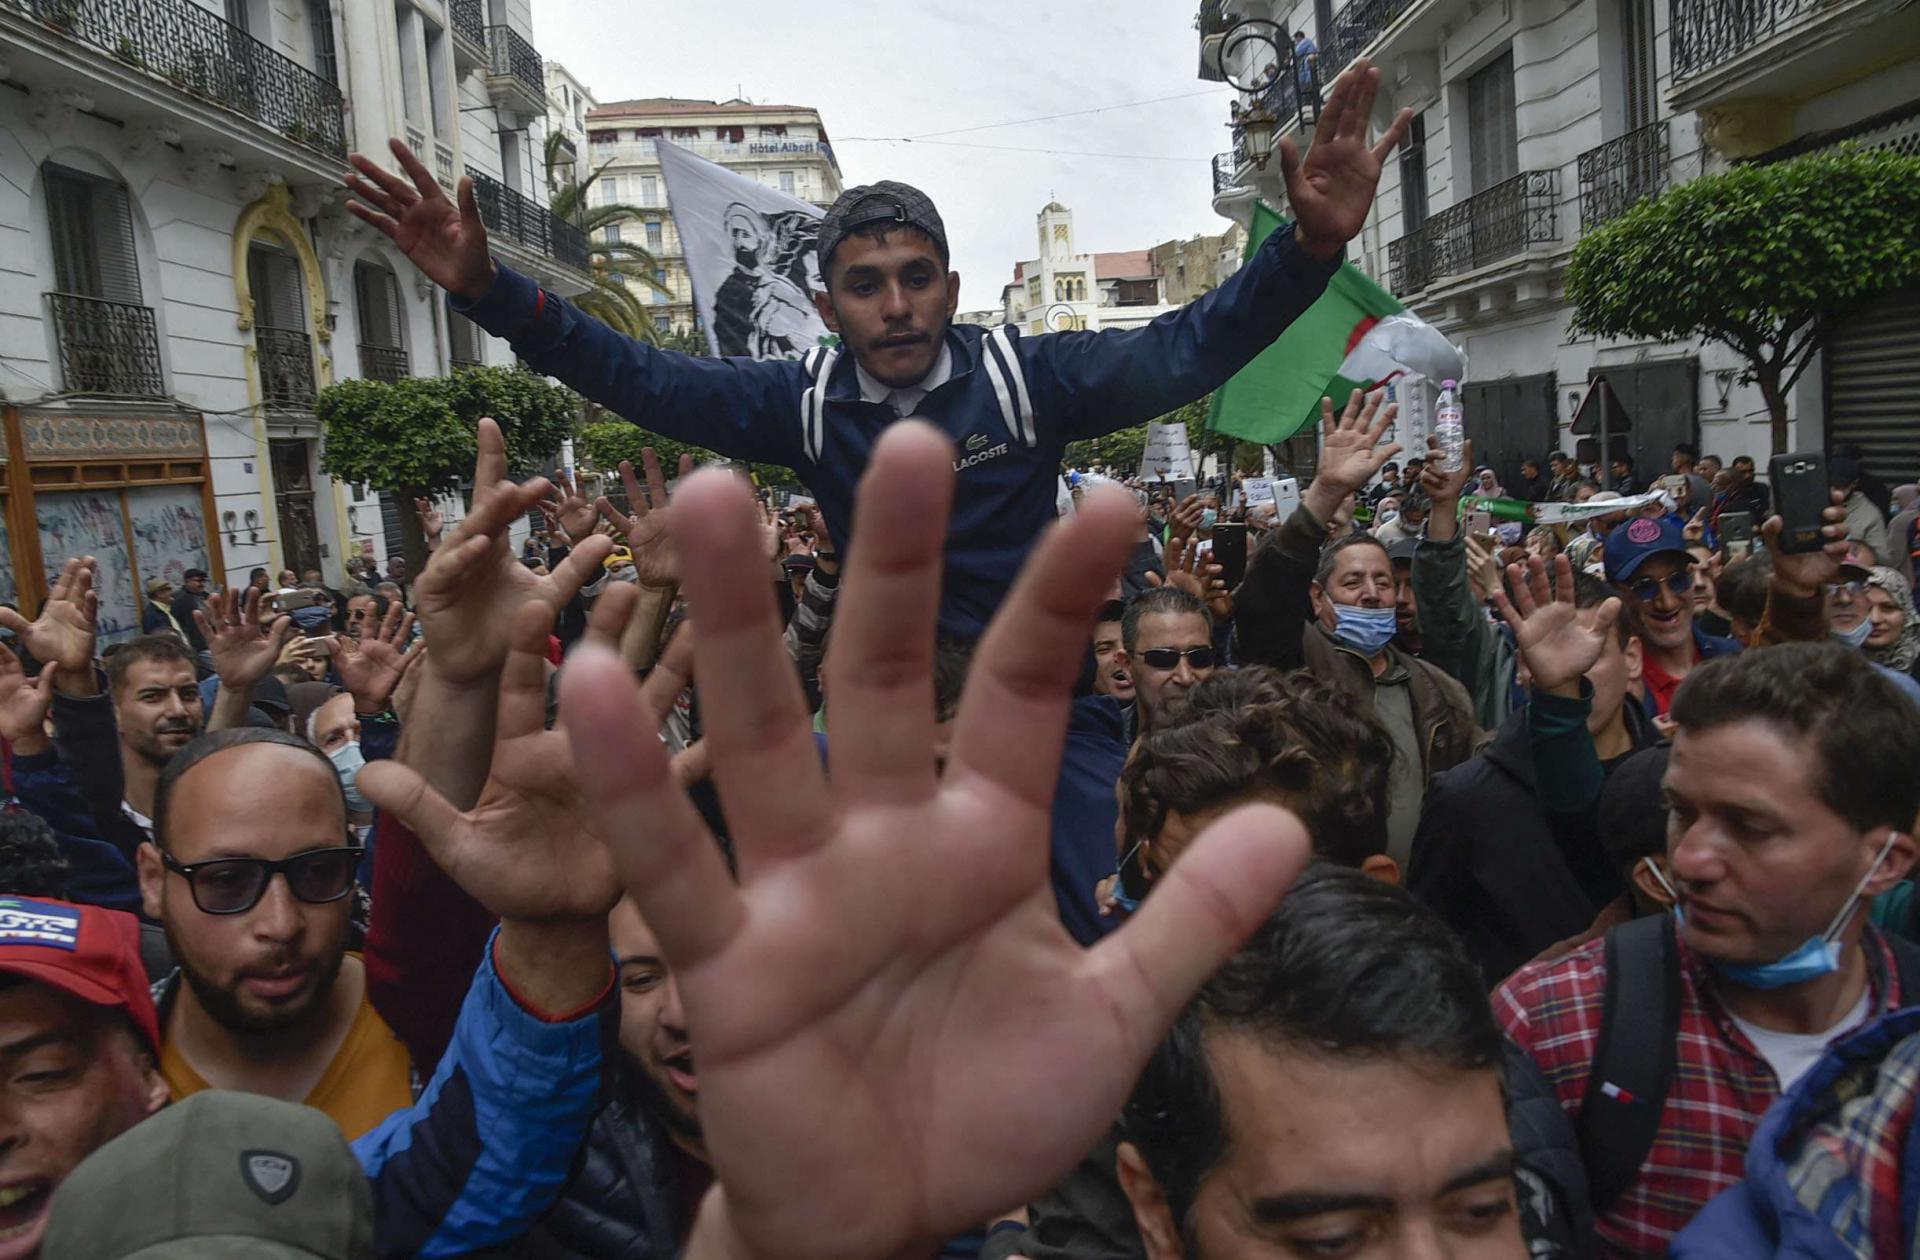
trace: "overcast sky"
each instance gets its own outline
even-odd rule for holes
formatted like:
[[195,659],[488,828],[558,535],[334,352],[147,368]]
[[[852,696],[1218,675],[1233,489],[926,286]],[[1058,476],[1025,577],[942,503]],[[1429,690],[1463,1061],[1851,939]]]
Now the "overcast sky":
[[[1229,146],[1225,123],[1230,89],[1198,80],[1192,0],[757,0],[664,4],[643,0],[536,0],[535,41],[543,56],[564,63],[601,101],[658,96],[750,100],[814,106],[833,139],[847,185],[894,177],[919,187],[932,196],[946,223],[965,310],[995,306],[1017,260],[1036,256],[1035,216],[1051,196],[1074,210],[1076,246],[1086,252],[1137,249],[1226,227],[1210,207],[1209,157]],[[1187,98],[1071,118],[939,137],[943,142],[1176,158],[1162,161],[1012,152],[919,143],[865,143],[853,138],[907,136],[1179,95]]]

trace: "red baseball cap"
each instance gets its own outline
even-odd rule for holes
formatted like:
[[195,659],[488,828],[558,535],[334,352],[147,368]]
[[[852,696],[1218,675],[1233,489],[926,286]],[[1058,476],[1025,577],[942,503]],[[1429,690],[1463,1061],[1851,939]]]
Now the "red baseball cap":
[[0,973],[13,974],[58,988],[94,1005],[122,1008],[156,1053],[161,1049],[158,1019],[140,952],[140,927],[137,918],[125,912],[49,899],[0,896]]

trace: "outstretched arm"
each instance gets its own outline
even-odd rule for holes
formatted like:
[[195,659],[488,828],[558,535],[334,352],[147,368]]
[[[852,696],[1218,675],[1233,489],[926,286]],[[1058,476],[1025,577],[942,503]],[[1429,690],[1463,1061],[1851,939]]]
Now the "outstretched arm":
[[470,177],[460,179],[455,204],[408,146],[394,138],[389,146],[405,177],[391,173],[363,154],[351,154],[352,171],[345,176],[350,211],[390,238],[429,278],[453,295],[457,307],[493,335],[507,339],[533,368],[560,380],[619,415],[679,441],[705,446],[729,457],[794,465],[802,463],[797,363],[697,358],[663,350],[618,333],[492,258]]

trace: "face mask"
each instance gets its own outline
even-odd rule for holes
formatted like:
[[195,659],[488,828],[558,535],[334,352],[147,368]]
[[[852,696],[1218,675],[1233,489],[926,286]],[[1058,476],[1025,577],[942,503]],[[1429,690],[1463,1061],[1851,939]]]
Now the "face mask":
[[1873,628],[1870,619],[1864,619],[1850,631],[1830,631],[1830,636],[1833,640],[1853,649],[1860,649],[1870,636]]
[[1342,643],[1370,659],[1379,655],[1397,633],[1397,617],[1393,607],[1371,608],[1341,604],[1335,604],[1336,624],[1334,637]]
[[[1890,852],[1899,833],[1890,830],[1887,840],[1824,933],[1810,938],[1788,955],[1768,963],[1746,964],[1708,960],[1709,965],[1716,973],[1737,984],[1754,989],[1774,989],[1807,982],[1839,971],[1841,963],[1840,949],[1836,939],[1856,910],[1866,884],[1873,878]],[[1674,910],[1677,922],[1684,925],[1684,915],[1676,899]],[[1661,883],[1672,890],[1663,877]]]
[[1199,525],[1200,529],[1212,529],[1217,521],[1217,513],[1215,509],[1209,508],[1202,511]]
[[1122,856],[1116,867],[1115,882],[1110,895],[1115,904],[1130,914],[1138,910],[1140,903],[1146,892],[1145,887],[1136,892],[1128,889],[1128,870],[1145,839],[1139,841]]
[[357,776],[361,768],[366,764],[357,741],[350,741],[327,754],[329,761],[334,765],[346,798],[347,805],[350,812],[369,812],[374,807],[357,789]]

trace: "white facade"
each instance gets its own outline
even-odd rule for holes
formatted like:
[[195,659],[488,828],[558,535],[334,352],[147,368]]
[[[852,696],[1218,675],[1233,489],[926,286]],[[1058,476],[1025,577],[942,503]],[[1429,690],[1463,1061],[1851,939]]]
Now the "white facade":
[[1002,319],[1030,333],[1086,329],[1138,327],[1174,307],[1167,303],[1163,279],[1155,273],[1150,250],[1087,254],[1076,247],[1071,209],[1052,201],[1036,215],[1037,258],[1016,263],[1014,280],[1002,289]]
[[592,191],[596,204],[624,204],[641,210],[642,220],[613,226],[623,239],[645,248],[659,264],[658,276],[669,292],[635,288],[640,301],[654,303],[658,326],[686,329],[697,323],[683,249],[671,216],[655,144],[662,138],[733,171],[825,208],[843,192],[842,176],[819,112],[804,106],[657,98],[606,103],[588,110],[589,158],[593,170],[604,170]]
[[[45,590],[41,572],[80,550],[96,550],[119,599],[140,579],[171,572],[196,545],[217,584],[244,586],[251,568],[318,568],[334,584],[363,538],[384,558],[390,541],[377,495],[358,496],[319,473],[320,428],[310,409],[313,392],[347,376],[442,375],[455,360],[512,363],[511,351],[450,317],[441,295],[373,230],[346,213],[340,175],[350,148],[395,165],[385,139],[399,136],[449,186],[463,170],[494,182],[484,205],[500,255],[564,294],[585,287],[584,238],[537,219],[545,192],[519,121],[543,112],[538,60],[509,55],[508,32],[525,41],[531,18],[524,0],[494,12],[498,29],[485,28],[478,0],[410,0],[396,6],[321,0],[145,0],[141,6],[76,0],[56,23],[0,0],[0,76],[21,90],[0,93],[0,293],[0,381],[10,437],[4,595],[31,607]],[[170,516],[161,534],[138,518],[163,503]]]
[[[1385,71],[1373,123],[1382,128],[1402,106],[1417,110],[1416,143],[1387,163],[1378,199],[1349,257],[1468,351],[1473,394],[1510,459],[1575,448],[1574,411],[1593,374],[1604,375],[1636,425],[1630,441],[1643,476],[1665,472],[1674,441],[1691,441],[1721,457],[1770,455],[1769,417],[1757,388],[1741,383],[1741,359],[1719,345],[1621,342],[1570,337],[1564,269],[1582,233],[1647,195],[1742,159],[1773,157],[1858,134],[1864,143],[1920,143],[1920,59],[1913,55],[1920,16],[1890,0],[1842,0],[1822,7],[1791,0],[1428,0],[1357,0],[1331,13],[1324,0],[1210,0],[1201,13],[1203,63],[1235,39],[1221,34],[1243,18],[1265,18],[1312,35],[1321,51],[1304,73],[1263,44],[1241,39],[1227,72],[1240,83],[1273,74],[1263,98],[1280,120],[1280,135],[1310,138],[1315,97],[1354,56],[1367,55]],[[1815,364],[1791,397],[1792,449],[1816,448],[1831,440],[1864,440],[1875,468],[1890,482],[1920,473],[1920,435],[1909,440]],[[1285,212],[1278,157],[1262,170],[1225,155],[1216,160],[1216,208],[1243,217],[1253,191]],[[1888,301],[1915,312],[1907,359],[1920,379],[1920,295],[1897,295]]]

